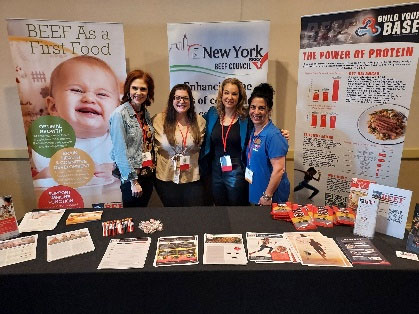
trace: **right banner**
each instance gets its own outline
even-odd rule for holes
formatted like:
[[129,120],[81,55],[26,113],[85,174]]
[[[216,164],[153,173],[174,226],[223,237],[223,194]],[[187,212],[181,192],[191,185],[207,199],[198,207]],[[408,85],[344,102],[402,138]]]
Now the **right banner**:
[[347,206],[351,178],[359,178],[374,181],[380,184],[396,187],[397,183],[418,59],[419,4],[404,5],[302,17],[301,24],[297,104],[296,113],[295,172],[294,202],[305,204]]

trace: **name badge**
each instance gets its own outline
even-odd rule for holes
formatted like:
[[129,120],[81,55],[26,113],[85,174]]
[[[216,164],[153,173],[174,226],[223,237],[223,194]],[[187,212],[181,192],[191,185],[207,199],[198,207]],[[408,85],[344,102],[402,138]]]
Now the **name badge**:
[[151,167],[152,165],[152,159],[151,152],[144,152],[146,153],[142,153],[142,167]]
[[225,155],[225,156],[220,157],[220,160],[221,168],[223,172],[227,172],[232,171],[232,166],[231,157],[229,155]]
[[180,165],[179,167],[180,171],[184,171],[189,170],[190,166],[190,156],[181,156],[180,159]]
[[245,175],[245,179],[248,183],[249,181],[249,184],[252,184],[253,172],[254,171],[252,171],[247,167],[246,166]]

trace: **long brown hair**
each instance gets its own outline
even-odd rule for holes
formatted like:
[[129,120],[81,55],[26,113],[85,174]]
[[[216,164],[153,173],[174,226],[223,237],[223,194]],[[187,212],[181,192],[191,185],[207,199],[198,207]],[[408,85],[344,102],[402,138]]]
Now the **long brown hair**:
[[218,113],[220,117],[224,117],[225,113],[225,107],[223,103],[222,102],[222,98],[224,90],[224,87],[228,84],[232,84],[237,86],[239,91],[239,97],[238,102],[236,106],[236,111],[241,119],[245,118],[246,117],[248,113],[246,108],[245,105],[247,102],[247,97],[246,92],[244,88],[243,83],[239,80],[235,78],[226,78],[221,84],[218,91],[216,103],[216,108]]
[[167,104],[166,114],[165,115],[163,129],[166,136],[170,145],[174,147],[176,145],[175,140],[175,133],[177,122],[177,112],[173,105],[174,97],[177,90],[183,90],[187,91],[189,97],[190,107],[186,114],[188,121],[191,127],[191,133],[193,137],[195,145],[198,145],[200,141],[200,133],[196,115],[195,110],[194,101],[190,87],[186,84],[176,84],[170,92]]
[[121,103],[122,104],[131,100],[130,97],[130,88],[133,81],[137,79],[143,79],[146,84],[148,89],[147,98],[144,102],[145,107],[146,106],[150,106],[153,101],[154,103],[154,83],[153,79],[150,74],[141,70],[137,69],[130,72],[128,74],[125,81],[124,86],[124,93],[122,98]]

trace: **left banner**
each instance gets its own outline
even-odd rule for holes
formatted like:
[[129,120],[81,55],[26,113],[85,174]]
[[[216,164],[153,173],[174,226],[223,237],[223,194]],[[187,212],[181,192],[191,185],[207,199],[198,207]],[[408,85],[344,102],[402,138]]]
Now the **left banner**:
[[[21,109],[27,141],[36,199],[38,208],[75,208],[92,207],[94,203],[121,202],[120,182],[112,176],[113,163],[110,154],[112,146],[108,127],[110,114],[119,105],[121,92],[126,75],[125,55],[123,25],[115,23],[100,23],[21,19],[8,19],[9,43],[14,64]],[[18,104],[7,104],[11,106]]]

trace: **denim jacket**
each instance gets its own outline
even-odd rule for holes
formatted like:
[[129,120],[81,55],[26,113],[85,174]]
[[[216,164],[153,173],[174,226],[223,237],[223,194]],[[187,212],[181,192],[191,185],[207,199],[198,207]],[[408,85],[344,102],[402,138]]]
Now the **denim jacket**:
[[[143,135],[134,110],[130,104],[126,102],[115,109],[110,118],[110,132],[113,148],[112,146],[111,157],[116,164],[121,174],[121,179],[122,183],[128,180],[139,179],[135,169],[141,168],[142,160]],[[149,112],[145,109],[145,120],[152,133],[152,139],[154,142],[154,130],[151,121]]]

